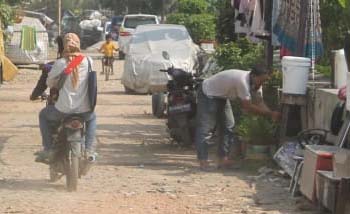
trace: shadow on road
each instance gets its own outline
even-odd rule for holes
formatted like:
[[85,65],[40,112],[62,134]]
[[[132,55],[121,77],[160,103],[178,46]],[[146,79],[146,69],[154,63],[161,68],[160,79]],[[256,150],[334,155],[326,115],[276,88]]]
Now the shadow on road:
[[8,137],[0,137],[0,164],[4,165],[8,165],[2,160],[1,155],[2,151],[5,145],[9,138],[11,138],[11,136],[6,136]]
[[5,190],[20,191],[41,191],[60,190],[64,191],[66,190],[63,184],[53,184],[44,179],[40,179],[36,180],[32,179],[3,179],[5,180],[0,180],[0,190]]
[[[106,165],[111,165],[137,167],[141,166],[146,168],[164,170],[184,170],[190,168],[192,168],[196,160],[193,148],[182,148],[175,144],[170,144],[171,140],[167,136],[164,125],[127,124],[118,125],[110,124],[102,124],[98,126],[98,130],[104,133],[98,135],[99,141],[98,151],[99,155],[99,164]],[[138,115],[134,114],[132,118],[145,117],[142,114]]]

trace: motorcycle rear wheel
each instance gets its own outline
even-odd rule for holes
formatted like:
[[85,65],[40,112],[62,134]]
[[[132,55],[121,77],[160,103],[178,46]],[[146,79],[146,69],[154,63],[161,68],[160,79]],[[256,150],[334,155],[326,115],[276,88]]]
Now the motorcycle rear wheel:
[[79,174],[79,158],[71,151],[70,150],[69,155],[66,165],[66,182],[67,188],[69,192],[76,191],[77,191],[78,180]]

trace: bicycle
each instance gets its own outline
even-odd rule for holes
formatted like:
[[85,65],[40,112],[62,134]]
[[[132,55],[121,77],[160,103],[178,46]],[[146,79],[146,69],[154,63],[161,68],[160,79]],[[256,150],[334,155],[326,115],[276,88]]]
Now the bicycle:
[[102,60],[102,70],[105,75],[105,81],[108,81],[109,80],[109,76],[112,75],[113,75],[114,72],[112,71],[114,70],[113,66],[114,58],[112,57],[103,57]]

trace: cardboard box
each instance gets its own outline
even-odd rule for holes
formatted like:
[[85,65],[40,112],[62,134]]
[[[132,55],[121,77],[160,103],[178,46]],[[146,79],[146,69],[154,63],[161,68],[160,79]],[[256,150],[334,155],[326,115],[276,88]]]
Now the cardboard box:
[[341,149],[337,152],[336,152],[333,158],[333,167],[335,176],[340,178],[343,177],[350,178],[350,150],[346,149]]

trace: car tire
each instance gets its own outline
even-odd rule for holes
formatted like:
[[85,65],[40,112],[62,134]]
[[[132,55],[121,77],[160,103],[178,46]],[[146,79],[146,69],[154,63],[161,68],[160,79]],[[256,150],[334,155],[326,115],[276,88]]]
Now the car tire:
[[156,94],[152,94],[152,114],[158,118],[161,118],[166,114],[164,113],[166,108],[165,101],[165,94],[163,93],[154,93]]

